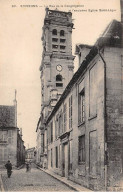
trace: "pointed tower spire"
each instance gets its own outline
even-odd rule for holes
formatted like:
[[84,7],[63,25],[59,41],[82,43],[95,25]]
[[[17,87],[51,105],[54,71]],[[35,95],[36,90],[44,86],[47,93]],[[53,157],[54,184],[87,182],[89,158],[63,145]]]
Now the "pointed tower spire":
[[14,101],[15,113],[15,127],[17,127],[17,102],[16,98],[17,92],[15,88],[15,97]]
[[14,105],[18,104],[17,103],[16,97],[17,95],[17,90],[15,88],[15,92]]
[[17,92],[15,88],[15,99],[16,101],[16,96]]

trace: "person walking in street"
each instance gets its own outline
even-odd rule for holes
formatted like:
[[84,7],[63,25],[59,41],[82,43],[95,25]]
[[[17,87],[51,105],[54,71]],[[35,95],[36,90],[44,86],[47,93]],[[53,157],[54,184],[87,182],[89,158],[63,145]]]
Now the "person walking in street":
[[29,170],[29,163],[27,161],[26,166],[26,172],[30,171]]
[[30,159],[29,166],[29,170],[31,173],[31,161]]
[[9,159],[8,161],[5,165],[5,166],[7,170],[8,179],[9,177],[10,179],[12,172],[12,165]]

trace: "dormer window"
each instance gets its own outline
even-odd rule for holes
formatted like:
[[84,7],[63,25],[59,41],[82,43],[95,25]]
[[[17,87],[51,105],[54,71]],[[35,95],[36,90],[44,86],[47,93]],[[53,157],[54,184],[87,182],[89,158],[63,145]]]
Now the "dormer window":
[[52,33],[53,35],[57,35],[57,30],[55,29],[53,29]]
[[64,36],[65,32],[64,34],[64,30],[61,30],[60,32],[60,36]]

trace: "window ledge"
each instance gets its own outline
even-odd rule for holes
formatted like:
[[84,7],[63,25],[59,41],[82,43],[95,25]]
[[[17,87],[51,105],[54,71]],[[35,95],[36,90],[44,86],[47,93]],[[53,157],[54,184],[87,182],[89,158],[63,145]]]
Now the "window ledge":
[[85,124],[85,121],[84,121],[80,123],[79,122],[78,127],[80,127],[80,126]]
[[96,115],[89,117],[88,120],[91,120],[97,117],[97,113]]

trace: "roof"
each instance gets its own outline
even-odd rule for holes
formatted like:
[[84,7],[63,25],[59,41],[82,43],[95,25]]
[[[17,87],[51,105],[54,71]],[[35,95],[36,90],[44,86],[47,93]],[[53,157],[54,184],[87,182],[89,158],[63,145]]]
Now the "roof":
[[91,50],[93,46],[92,45],[82,44],[76,44],[75,53],[76,55],[79,54],[81,48],[82,50],[84,48],[85,49],[86,48],[90,50],[90,48]]
[[121,39],[122,41],[122,26],[121,22],[119,22],[115,20],[113,20],[107,27],[103,33],[96,42],[95,45],[99,45],[97,46],[102,47],[105,45],[105,46],[116,47],[123,47],[122,43]]
[[8,106],[0,105],[0,127],[5,127],[9,129],[11,127],[15,127],[15,106]]
[[101,37],[97,40],[95,44],[91,49],[89,53],[84,60],[79,68],[73,76],[72,78],[65,89],[59,100],[56,104],[56,105],[49,116],[46,122],[47,123],[51,120],[52,116],[56,113],[62,103],[69,93],[74,84],[76,83],[79,78],[86,69],[89,64],[94,58],[98,53],[98,49],[102,49],[101,48],[106,46],[115,47],[123,47],[122,43],[121,45],[122,33],[122,27],[121,23],[115,20],[113,20],[108,26],[105,30]]

